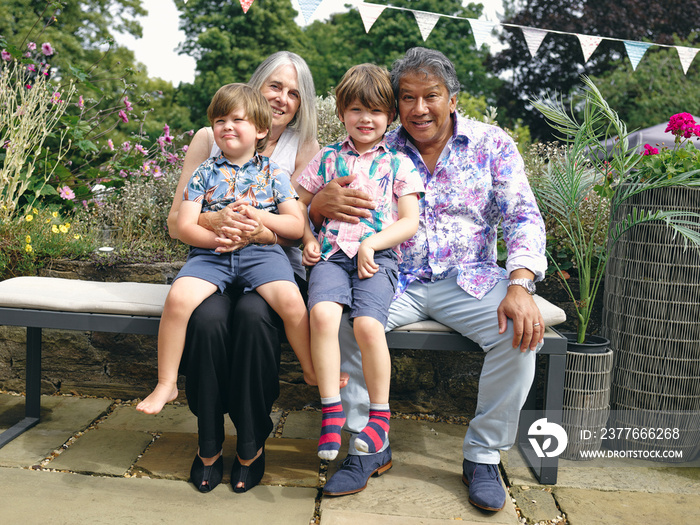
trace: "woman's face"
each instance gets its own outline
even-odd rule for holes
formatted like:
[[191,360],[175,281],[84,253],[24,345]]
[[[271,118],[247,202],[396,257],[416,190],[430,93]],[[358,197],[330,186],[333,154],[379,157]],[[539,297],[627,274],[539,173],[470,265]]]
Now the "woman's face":
[[297,73],[295,67],[290,64],[278,67],[266,80],[261,87],[261,92],[269,102],[272,108],[273,118],[272,127],[285,127],[291,122],[299,108],[300,104],[300,97]]

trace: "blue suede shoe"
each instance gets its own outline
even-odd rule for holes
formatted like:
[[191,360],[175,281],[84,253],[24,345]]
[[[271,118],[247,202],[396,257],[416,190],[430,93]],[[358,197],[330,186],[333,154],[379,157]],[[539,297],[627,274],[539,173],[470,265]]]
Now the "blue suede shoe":
[[323,490],[323,495],[334,496],[339,496],[357,493],[365,489],[371,476],[378,476],[389,470],[392,466],[392,456],[390,446],[382,452],[369,455],[348,455],[343,461],[338,471],[326,483]]
[[473,505],[479,508],[490,511],[500,511],[505,506],[506,494],[500,477],[498,465],[475,463],[465,459],[463,462],[463,475],[462,480],[469,489],[469,502]]

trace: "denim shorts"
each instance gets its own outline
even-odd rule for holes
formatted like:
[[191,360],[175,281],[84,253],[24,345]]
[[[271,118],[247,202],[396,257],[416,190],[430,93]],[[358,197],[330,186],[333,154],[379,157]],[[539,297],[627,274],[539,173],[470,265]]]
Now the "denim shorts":
[[186,276],[199,278],[211,283],[218,287],[220,294],[230,284],[244,286],[244,293],[248,293],[261,285],[274,281],[289,281],[296,284],[293,271],[287,256],[279,245],[249,245],[241,249],[230,253],[218,254],[211,250],[192,247],[187,260],[175,279]]
[[341,251],[334,253],[328,260],[317,263],[311,270],[309,281],[308,306],[310,311],[317,303],[327,301],[334,302],[349,308],[350,318],[365,316],[373,318],[386,325],[388,313],[397,284],[398,264],[397,256],[393,249],[379,251],[374,254],[374,261],[379,267],[379,271],[369,279],[359,279],[357,272],[357,257],[350,259]]

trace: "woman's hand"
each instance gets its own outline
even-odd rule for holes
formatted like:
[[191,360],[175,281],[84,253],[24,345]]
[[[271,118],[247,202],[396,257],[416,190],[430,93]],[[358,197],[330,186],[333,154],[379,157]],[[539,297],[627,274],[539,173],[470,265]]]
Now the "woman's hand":
[[336,178],[330,182],[319,192],[315,195],[311,203],[309,214],[314,224],[318,227],[323,221],[324,217],[329,219],[356,224],[359,223],[360,218],[371,218],[371,211],[376,207],[369,194],[360,190],[347,187],[355,179],[356,175],[349,176]]
[[263,232],[264,228],[256,209],[250,206],[244,201],[236,201],[220,211],[209,213],[209,226],[217,235],[217,241],[221,245],[215,251],[222,253],[233,251],[244,247],[250,243]]

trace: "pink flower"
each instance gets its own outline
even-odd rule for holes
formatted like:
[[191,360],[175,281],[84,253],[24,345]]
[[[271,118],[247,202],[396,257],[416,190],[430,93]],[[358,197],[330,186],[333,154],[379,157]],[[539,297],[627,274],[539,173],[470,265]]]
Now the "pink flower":
[[129,101],[127,96],[124,97],[124,102],[126,111],[132,111],[133,109],[133,107]]
[[27,66],[27,70],[31,72],[35,72],[36,70],[36,66],[35,68],[34,64],[30,64],[28,65]]
[[167,156],[167,162],[170,164],[175,164],[179,159],[179,158],[176,154],[170,153]]
[[4,49],[0,52],[0,55],[4,61],[9,61],[12,59],[12,55]]
[[135,150],[145,155],[147,154],[147,150],[140,144],[136,144],[134,148]]
[[75,199],[75,195],[73,191],[67,186],[63,186],[63,187],[58,188],[60,197],[66,200],[71,200]]
[[114,144],[112,140],[113,139],[108,139],[107,142],[108,148],[109,146],[110,151],[114,151]]
[[182,148],[183,153],[184,152],[187,152],[189,148],[189,146],[188,145],[184,145]]
[[36,49],[37,47],[35,42],[30,42],[27,44],[27,48],[31,51],[37,50]]
[[124,110],[120,110],[118,114],[119,118],[125,123],[128,123],[129,121],[129,120],[125,111]]
[[81,109],[85,108],[84,107],[84,99],[82,95],[80,95],[78,101],[78,107]]
[[50,43],[43,43],[41,47],[42,51],[45,56],[50,56],[54,54],[54,51],[51,46]]
[[128,152],[131,148],[130,142],[127,141],[123,143],[121,147],[124,152]]
[[696,123],[692,115],[688,113],[681,113],[673,115],[669,120],[669,123],[664,132],[670,132],[677,136],[683,136],[686,138],[690,138],[695,132]]
[[25,87],[27,89],[31,89],[32,87],[32,85],[28,84],[26,84]]
[[659,153],[658,149],[648,144],[644,144],[644,150],[641,155],[655,155]]
[[61,94],[58,92],[54,92],[53,96],[52,94],[51,102],[54,104],[56,104],[62,102],[61,98]]
[[166,136],[168,136],[170,131],[170,128],[166,123],[163,128],[164,134]]

